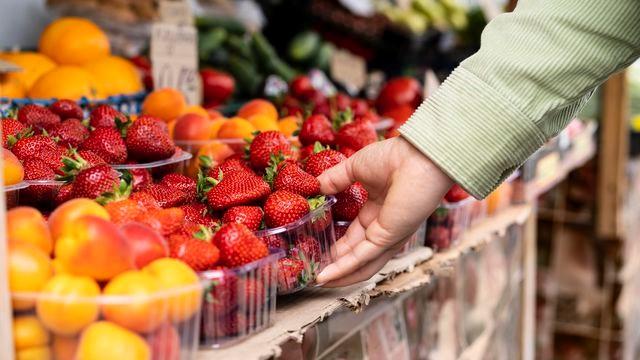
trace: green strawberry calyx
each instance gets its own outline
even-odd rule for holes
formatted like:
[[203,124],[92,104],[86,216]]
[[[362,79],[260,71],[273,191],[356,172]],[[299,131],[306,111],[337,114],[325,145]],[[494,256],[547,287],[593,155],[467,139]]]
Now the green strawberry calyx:
[[113,191],[104,193],[94,200],[103,206],[108,203],[113,202],[120,201],[129,198],[133,188],[133,177],[131,173],[126,170],[122,170],[121,173],[120,182],[114,186]]
[[340,129],[344,125],[352,122],[354,117],[353,110],[352,112],[351,108],[348,108],[344,111],[339,112],[333,117],[332,121],[332,125],[333,127],[336,131]]

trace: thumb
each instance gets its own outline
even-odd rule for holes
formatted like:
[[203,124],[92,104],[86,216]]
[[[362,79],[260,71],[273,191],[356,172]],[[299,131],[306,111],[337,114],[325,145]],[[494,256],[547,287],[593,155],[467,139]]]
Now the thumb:
[[353,172],[353,156],[342,162],[323,172],[318,178],[320,185],[321,193],[328,195],[336,194],[346,189],[356,181]]

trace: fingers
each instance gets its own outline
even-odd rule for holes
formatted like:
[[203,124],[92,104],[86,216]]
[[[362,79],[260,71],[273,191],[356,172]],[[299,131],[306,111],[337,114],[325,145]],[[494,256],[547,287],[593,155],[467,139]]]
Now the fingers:
[[318,283],[326,283],[346,276],[354,272],[367,263],[381,256],[387,249],[377,245],[369,241],[361,241],[350,251],[339,257],[336,261],[329,265],[320,273],[316,279]]
[[323,287],[339,287],[351,285],[369,279],[384,267],[385,265],[397,252],[396,247],[383,252],[382,255],[378,257],[374,260],[366,264],[350,274],[346,276],[329,282],[323,285]]
[[327,170],[318,177],[320,184],[321,191],[323,194],[330,195],[338,193],[344,190],[356,181],[353,174],[353,156],[342,162]]

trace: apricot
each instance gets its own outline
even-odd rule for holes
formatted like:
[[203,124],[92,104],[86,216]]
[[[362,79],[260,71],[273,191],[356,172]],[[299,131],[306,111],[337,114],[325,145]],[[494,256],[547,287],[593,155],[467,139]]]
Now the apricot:
[[230,119],[223,123],[217,133],[217,137],[221,139],[253,139],[256,129],[248,120],[239,117],[235,117]]
[[178,117],[183,113],[187,106],[185,98],[178,90],[171,88],[164,88],[155,90],[146,97],[142,105],[142,113],[146,115],[150,115],[158,118],[166,122],[168,122]]
[[52,236],[55,242],[59,238],[62,233],[75,226],[77,219],[83,216],[90,215],[109,220],[110,218],[109,214],[106,209],[93,200],[84,198],[77,198],[64,203],[55,209],[51,214],[48,221]]
[[30,207],[18,207],[12,209],[7,212],[7,235],[8,239],[18,241],[31,243],[39,248],[48,255],[53,251],[53,243],[47,222],[42,215],[37,209]]
[[255,99],[248,102],[239,109],[237,116],[243,118],[248,119],[253,116],[259,114],[264,115],[271,119],[274,122],[278,120],[278,112],[275,106],[270,102],[266,100],[262,99]]
[[294,116],[289,116],[281,119],[278,123],[279,131],[283,133],[286,137],[290,137],[294,136],[294,132],[298,130],[300,121],[298,117]]
[[263,132],[268,131],[279,131],[278,123],[277,120],[272,119],[269,115],[260,114],[256,114],[248,118],[249,122],[259,131]]
[[179,117],[176,121],[173,133],[174,135],[174,139],[180,141],[203,141],[209,139],[210,131],[210,121],[207,117],[197,114],[189,113]]
[[116,359],[125,360],[147,360],[151,358],[151,352],[149,346],[142,337],[135,333],[130,331],[125,328],[107,321],[100,321],[89,326],[83,333],[78,346],[76,357],[79,360],[89,359],[94,360],[112,360]]
[[19,315],[13,318],[13,327],[14,347],[16,351],[18,351],[29,348],[48,345],[49,341],[49,334],[47,330],[38,319],[38,318],[32,315]]
[[210,158],[212,162],[211,166],[215,166],[222,162],[227,158],[236,153],[233,148],[223,142],[214,140],[199,148],[196,154],[190,161],[186,169],[187,175],[195,179],[202,164],[200,160],[202,155]]
[[[8,264],[9,288],[12,293],[32,293],[40,291],[53,275],[53,270],[49,256],[39,248],[32,244],[26,242],[10,241],[8,245]],[[34,302],[29,295],[23,298],[20,294],[14,294],[13,303],[14,310],[25,310],[30,309],[34,306]]]
[[75,356],[79,340],[77,336],[65,336],[55,335],[51,346],[53,353],[53,358],[56,360],[75,360]]
[[10,151],[4,148],[2,152],[3,168],[3,177],[5,186],[13,185],[21,182],[24,178],[24,170],[22,165],[18,158]]
[[210,129],[209,138],[214,139],[218,137],[218,133],[223,124],[227,121],[227,119],[223,117],[220,117],[210,120]]

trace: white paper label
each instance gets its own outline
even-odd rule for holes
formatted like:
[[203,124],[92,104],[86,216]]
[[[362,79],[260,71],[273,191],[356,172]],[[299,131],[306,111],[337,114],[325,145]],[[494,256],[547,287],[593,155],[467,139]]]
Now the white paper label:
[[164,0],[159,2],[159,15],[162,22],[171,24],[180,25],[193,25],[193,15],[188,1],[180,0]]
[[353,54],[348,51],[340,49],[334,50],[334,52],[330,62],[330,70],[332,78],[336,81],[341,83],[350,90],[357,92],[361,90],[365,86],[367,79],[367,69],[365,60],[361,57]]

